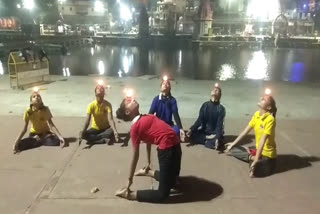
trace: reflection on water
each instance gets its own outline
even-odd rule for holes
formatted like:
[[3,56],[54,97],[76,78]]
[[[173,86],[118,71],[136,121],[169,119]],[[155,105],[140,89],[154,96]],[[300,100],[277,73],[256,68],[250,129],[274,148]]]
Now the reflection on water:
[[2,61],[0,59],[0,75],[3,75],[4,73],[3,64],[2,66]]
[[[249,79],[256,80],[287,81],[295,83],[320,81],[320,73],[318,69],[320,66],[320,50],[316,49],[265,49],[261,50],[241,49],[228,49],[210,48],[202,47],[198,49],[183,49],[179,50],[163,49],[151,49],[134,47],[102,46],[97,45],[95,46],[70,49],[70,55],[62,57],[58,55],[53,55],[49,54],[51,74],[68,76],[73,75],[85,75],[94,74],[119,77],[149,75],[162,75],[164,72],[174,78],[180,77],[184,77],[197,80],[245,80]],[[2,74],[4,68],[0,68],[0,74]],[[3,63],[6,59],[1,59]]]
[[290,82],[292,82],[297,83],[302,81],[303,80],[304,72],[304,63],[300,62],[297,62],[293,64],[291,68],[290,77]]
[[230,79],[236,78],[235,77],[235,72],[236,74],[234,67],[231,65],[227,64],[223,64],[221,67],[221,68],[218,73],[217,79],[223,81]]
[[99,60],[98,63],[98,70],[100,75],[103,75],[105,72],[105,66],[103,61],[101,60]]
[[94,49],[94,47],[91,47],[90,52],[91,52],[91,56],[93,56],[95,52]]
[[67,67],[63,67],[62,71],[63,69],[63,76],[66,77],[70,77],[71,73],[70,75],[70,69]]
[[267,80],[269,79],[268,72],[268,63],[266,59],[265,54],[261,51],[255,51],[257,52],[253,52],[252,58],[249,62],[247,70],[245,74],[245,78],[249,79],[258,80]]

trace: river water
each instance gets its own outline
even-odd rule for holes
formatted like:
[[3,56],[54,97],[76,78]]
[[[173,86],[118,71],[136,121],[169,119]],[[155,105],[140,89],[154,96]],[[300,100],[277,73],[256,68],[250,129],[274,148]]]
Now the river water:
[[[68,76],[77,75],[103,75],[117,77],[151,75],[158,75],[167,74],[173,78],[185,78],[199,80],[250,80],[283,81],[296,83],[319,82],[320,78],[320,50],[316,49],[278,49],[274,48],[266,49],[230,49],[206,47],[195,49],[172,49],[168,48],[154,49],[147,49],[135,47],[103,46],[96,45],[90,46],[70,48],[68,56],[62,56],[58,53],[53,54],[49,54],[51,74]],[[7,73],[6,64],[5,59],[1,59],[0,70],[0,75]]]

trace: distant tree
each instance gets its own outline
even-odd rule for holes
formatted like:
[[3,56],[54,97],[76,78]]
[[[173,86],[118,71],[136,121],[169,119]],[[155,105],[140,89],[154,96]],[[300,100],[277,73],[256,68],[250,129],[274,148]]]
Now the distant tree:
[[38,15],[37,19],[39,23],[50,24],[56,24],[56,23],[59,18],[59,14],[58,9],[57,0],[35,0],[35,3],[37,7]]

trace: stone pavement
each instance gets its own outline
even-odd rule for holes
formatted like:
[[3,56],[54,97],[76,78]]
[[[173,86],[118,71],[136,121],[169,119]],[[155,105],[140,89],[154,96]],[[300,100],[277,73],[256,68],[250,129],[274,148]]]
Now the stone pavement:
[[[312,214],[320,213],[320,161],[319,129],[320,115],[319,111],[320,95],[320,84],[292,84],[280,82],[276,83],[253,81],[222,81],[223,95],[222,101],[227,108],[226,127],[226,142],[232,141],[247,124],[251,116],[257,108],[256,104],[265,86],[272,87],[276,99],[278,108],[276,138],[278,149],[278,166],[277,173],[269,177],[261,179],[248,177],[248,165],[233,158],[199,146],[188,147],[184,144],[181,176],[185,194],[172,197],[167,204],[150,204],[127,201],[114,196],[114,192],[126,184],[131,156],[131,145],[123,148],[120,143],[111,146],[98,145],[86,150],[84,142],[80,147],[75,140],[83,124],[85,112],[88,103],[94,99],[93,93],[95,82],[99,77],[71,77],[67,80],[62,81],[61,77],[54,77],[57,81],[47,85],[40,86],[43,100],[50,108],[54,116],[54,121],[64,136],[70,142],[70,146],[64,149],[43,147],[25,151],[17,155],[12,155],[12,144],[23,126],[22,115],[28,105],[31,90],[10,90],[8,76],[0,76],[0,134],[1,138],[0,149],[0,214],[47,214],[66,213],[70,214],[103,213],[215,213],[227,214],[231,213],[266,214],[272,213],[291,214],[307,213]],[[185,129],[191,126],[197,116],[200,106],[208,97],[212,81],[200,81],[179,79],[172,82],[173,94],[177,99],[181,118]],[[123,87],[135,87],[142,114],[147,112],[152,99],[159,91],[159,79],[146,77],[119,79],[109,77],[104,80],[112,86],[106,98],[112,103],[115,111],[121,100]],[[157,188],[157,183],[149,178],[135,177],[132,189]],[[116,122],[121,133],[127,133],[131,124]],[[142,147],[138,167],[143,167],[146,160],[145,151]],[[153,168],[158,168],[155,149],[152,150]],[[95,186],[101,190],[94,194],[89,191]],[[253,136],[249,136],[245,142],[253,143]]]
[[[53,118],[56,124],[64,135],[70,142],[70,146],[64,149],[49,147],[42,147],[26,151],[16,155],[12,155],[12,144],[22,126],[21,116],[0,116],[0,123],[1,127],[0,133],[2,140],[0,146],[0,175],[1,179],[0,188],[0,209],[2,214],[18,214],[95,213],[197,213],[267,213],[295,214],[306,213],[320,213],[320,147],[317,139],[319,138],[318,121],[286,120],[278,120],[276,140],[278,144],[279,158],[279,166],[275,175],[261,179],[257,178],[253,179],[248,177],[248,165],[233,158],[201,146],[188,147],[183,143],[182,178],[182,185],[185,190],[183,195],[174,196],[165,204],[151,204],[127,201],[114,196],[115,191],[126,184],[131,156],[131,145],[124,147],[119,144],[111,145],[96,145],[89,149],[84,149],[85,143],[79,146],[75,138],[85,118],[73,117],[61,117]],[[243,119],[226,119],[227,141],[231,141],[248,122]],[[157,183],[149,178],[135,177],[132,189],[157,188]],[[145,151],[142,146],[138,167],[142,167],[146,160]],[[126,133],[131,123],[117,123],[121,132]],[[152,150],[153,168],[157,168],[155,149]],[[94,194],[89,191],[94,187],[98,187],[100,191]],[[193,120],[183,120],[185,127],[189,126]],[[253,136],[249,136],[246,142],[253,142]]]

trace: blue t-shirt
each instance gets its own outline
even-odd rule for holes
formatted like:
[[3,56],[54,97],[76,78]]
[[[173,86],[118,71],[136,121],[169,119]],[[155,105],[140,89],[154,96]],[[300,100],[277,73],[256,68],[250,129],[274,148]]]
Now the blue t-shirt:
[[170,96],[164,96],[161,94],[154,98],[149,111],[149,114],[153,114],[156,113],[156,116],[160,119],[167,123],[168,125],[173,126],[174,124],[172,120],[172,116],[174,113],[178,113],[178,109],[176,100],[174,97]]

